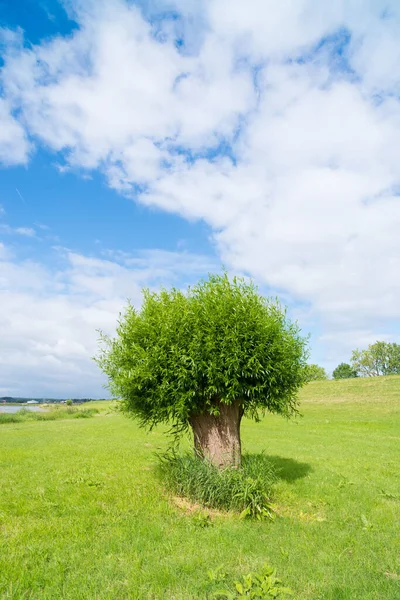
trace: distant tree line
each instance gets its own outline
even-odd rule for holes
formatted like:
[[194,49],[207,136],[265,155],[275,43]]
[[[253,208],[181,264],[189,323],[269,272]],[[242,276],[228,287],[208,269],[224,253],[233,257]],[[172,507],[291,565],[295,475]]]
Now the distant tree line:
[[379,341],[369,346],[366,350],[358,350],[353,351],[351,362],[353,369],[357,371],[358,376],[370,376],[393,375],[400,374],[400,344]]
[[[24,397],[26,398],[16,397],[4,396],[0,398],[0,403],[16,403],[21,404],[26,403],[33,400],[39,403],[47,403],[51,404],[56,403],[64,403],[69,402],[72,404],[76,404],[94,401],[94,399],[90,398],[61,399],[45,398]],[[96,399],[97,402],[103,399]]]
[[[386,375],[400,375],[400,344],[392,343],[382,341],[378,341],[373,344],[369,345],[367,349],[361,350],[357,349],[352,352],[350,364],[342,362],[334,370],[332,374],[333,379],[347,379],[359,377],[372,377]],[[309,364],[306,368],[306,377],[307,381],[311,381],[324,380],[328,379],[328,375],[324,368],[316,364]]]

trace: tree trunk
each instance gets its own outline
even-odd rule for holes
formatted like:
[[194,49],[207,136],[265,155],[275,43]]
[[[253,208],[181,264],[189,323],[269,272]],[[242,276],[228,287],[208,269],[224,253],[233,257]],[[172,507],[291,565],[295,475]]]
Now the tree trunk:
[[219,411],[219,415],[211,415],[207,413],[195,415],[189,420],[193,430],[195,451],[201,456],[209,460],[216,466],[220,468],[231,466],[239,466],[241,461],[240,423],[244,412],[241,404],[237,401],[230,405],[224,404],[219,401],[215,404]]

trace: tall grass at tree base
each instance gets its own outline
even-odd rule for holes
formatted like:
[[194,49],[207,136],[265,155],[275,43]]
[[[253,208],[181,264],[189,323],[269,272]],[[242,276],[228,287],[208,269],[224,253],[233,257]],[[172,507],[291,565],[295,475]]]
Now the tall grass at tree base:
[[180,454],[171,451],[159,457],[158,470],[162,480],[170,492],[206,507],[226,511],[234,511],[240,513],[242,517],[273,518],[271,503],[273,496],[273,486],[277,479],[276,471],[273,466],[263,454],[244,455],[240,468],[231,468],[219,469],[211,463],[194,454],[184,453]]

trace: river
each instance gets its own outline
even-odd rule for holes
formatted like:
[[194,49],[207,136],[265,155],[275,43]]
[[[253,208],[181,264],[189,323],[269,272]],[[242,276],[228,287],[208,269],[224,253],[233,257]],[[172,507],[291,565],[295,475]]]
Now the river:
[[23,408],[27,409],[33,412],[46,412],[44,411],[46,410],[39,406],[29,405],[14,405],[0,404],[0,413],[16,413]]

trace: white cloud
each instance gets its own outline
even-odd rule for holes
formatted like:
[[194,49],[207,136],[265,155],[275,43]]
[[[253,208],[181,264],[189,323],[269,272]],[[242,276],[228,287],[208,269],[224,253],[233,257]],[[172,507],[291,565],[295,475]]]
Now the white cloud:
[[26,237],[35,237],[36,233],[34,229],[30,227],[17,227],[13,228],[7,224],[0,224],[0,232],[4,234],[11,235],[17,234],[18,235]]
[[0,97],[0,162],[6,165],[10,165],[22,163],[26,163],[28,159],[29,146],[24,129],[18,121],[12,116],[9,105],[5,100]]
[[[398,234],[400,223],[400,105],[399,101],[400,9],[397,2],[345,0],[328,5],[317,0],[282,1],[262,0],[210,0],[202,2],[156,2],[146,8],[156,13],[163,6],[177,6],[186,16],[178,23],[162,23],[157,31],[143,17],[138,8],[123,1],[91,2],[82,0],[74,5],[80,29],[68,38],[59,37],[25,50],[12,41],[2,75],[8,119],[15,126],[19,160],[26,160],[28,149],[22,150],[22,123],[29,135],[55,151],[63,151],[66,163],[86,170],[99,169],[107,176],[110,185],[146,204],[178,213],[189,219],[203,219],[212,227],[223,261],[308,304],[326,337],[352,330],[361,339],[370,339],[391,330],[393,321],[400,317],[400,238]],[[100,279],[86,273],[95,266],[91,263],[71,276],[71,283],[94,294],[112,287],[115,267]],[[174,40],[178,26],[186,44],[180,52]],[[123,277],[118,280],[122,290],[128,285]],[[10,116],[12,111],[19,111],[19,122]]]
[[50,227],[42,223],[36,222],[34,223],[35,227],[44,231],[49,231],[50,229]]
[[7,250],[4,244],[0,242],[0,260],[4,260],[10,256],[8,249]]
[[34,229],[29,227],[17,227],[15,230],[16,233],[23,236],[30,237],[34,237],[36,234]]
[[0,243],[0,329],[1,333],[0,358],[0,379],[3,383],[3,394],[43,396],[104,396],[102,389],[103,378],[91,358],[97,351],[98,328],[113,334],[119,313],[130,299],[137,307],[141,304],[141,287],[186,283],[210,270],[215,270],[215,264],[206,257],[184,253],[153,251],[143,252],[133,256],[118,256],[118,263],[115,259],[105,260],[92,258],[60,249],[55,257],[61,265],[58,269],[51,269],[36,261],[19,261]]

